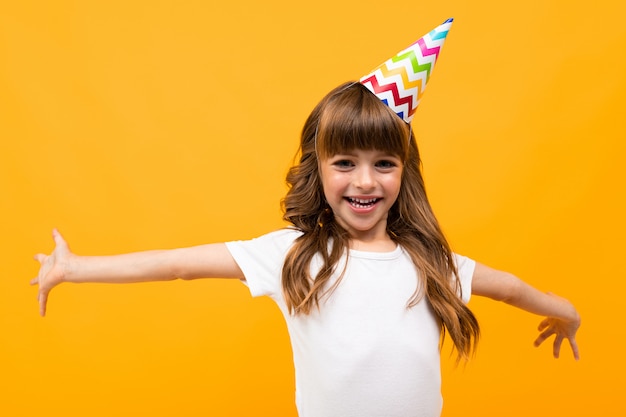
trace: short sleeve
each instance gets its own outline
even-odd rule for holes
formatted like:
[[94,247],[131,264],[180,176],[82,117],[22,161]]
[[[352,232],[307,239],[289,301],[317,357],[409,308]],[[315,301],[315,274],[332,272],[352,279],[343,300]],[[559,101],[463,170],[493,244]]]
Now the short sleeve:
[[454,254],[455,261],[461,286],[461,297],[464,303],[468,303],[470,299],[471,295],[472,279],[476,263],[475,261],[462,255]]
[[251,240],[226,242],[229,251],[244,274],[245,281],[253,297],[267,295],[275,299],[282,293],[281,286],[282,269],[285,257],[294,240],[302,233],[294,229],[282,229]]

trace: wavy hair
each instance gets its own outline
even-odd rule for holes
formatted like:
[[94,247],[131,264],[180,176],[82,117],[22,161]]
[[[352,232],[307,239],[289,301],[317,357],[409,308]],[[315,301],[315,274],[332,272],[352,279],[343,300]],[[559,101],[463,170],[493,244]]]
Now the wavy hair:
[[[284,219],[303,233],[294,243],[286,257],[282,272],[282,287],[288,308],[292,314],[309,314],[313,308],[319,308],[321,299],[330,293],[340,282],[346,263],[334,284],[330,286],[331,278],[337,270],[349,247],[350,235],[335,220],[332,212],[325,199],[319,169],[319,161],[347,150],[356,149],[385,151],[400,158],[404,163],[399,196],[388,213],[387,230],[390,238],[406,250],[418,270],[416,290],[407,303],[408,309],[426,297],[440,321],[441,345],[448,332],[458,353],[458,359],[468,358],[475,348],[479,335],[478,321],[459,296],[461,288],[452,252],[436,219],[427,197],[421,170],[419,151],[410,128],[387,106],[361,84],[352,82],[340,85],[323,98],[309,116],[302,131],[298,162],[289,171],[286,179],[289,189],[283,201]],[[311,261],[317,255],[321,260],[321,267],[315,277],[311,277]]]

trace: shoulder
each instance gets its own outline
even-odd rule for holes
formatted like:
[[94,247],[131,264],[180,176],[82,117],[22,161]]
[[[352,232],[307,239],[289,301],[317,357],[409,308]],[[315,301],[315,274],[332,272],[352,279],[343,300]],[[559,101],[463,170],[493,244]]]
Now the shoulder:
[[253,296],[269,295],[276,299],[280,299],[281,289],[281,273],[284,260],[293,243],[302,233],[295,228],[285,228],[268,233],[250,240],[245,240],[226,242],[226,246],[242,272]]
[[231,252],[238,251],[244,249],[260,253],[267,252],[286,252],[288,249],[298,237],[302,235],[302,232],[297,229],[288,226],[287,228],[276,230],[252,239],[226,242],[226,245]]
[[465,303],[469,302],[470,297],[472,293],[472,283],[476,267],[476,263],[474,260],[462,255],[456,254],[458,253],[453,253],[453,259],[457,269],[459,281],[461,287],[460,292],[461,297]]
[[297,238],[303,235],[303,232],[295,228],[291,227],[287,227],[285,228],[276,230],[252,239],[249,241],[253,241],[261,243],[268,243],[272,242],[276,243],[289,244],[293,243]]
[[455,253],[453,253],[453,260],[457,268],[459,275],[473,275],[474,270],[476,266],[476,262],[472,259],[468,257]]

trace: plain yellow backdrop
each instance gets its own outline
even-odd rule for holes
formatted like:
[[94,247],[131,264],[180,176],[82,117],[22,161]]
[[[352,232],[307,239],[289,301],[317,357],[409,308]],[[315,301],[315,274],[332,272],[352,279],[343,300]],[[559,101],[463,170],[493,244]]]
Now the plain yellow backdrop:
[[293,371],[289,341],[281,316],[269,299],[252,299],[243,284],[221,280],[130,285],[66,285],[53,292],[46,319],[37,316],[36,289],[27,283],[38,271],[33,254],[53,249],[50,231],[57,226],[78,254],[105,254],[250,238],[283,226],[279,202],[285,191],[284,177],[295,153],[300,129],[313,105],[336,84],[359,77],[449,17],[456,19],[413,124],[423,154],[425,175],[432,202],[454,249],[489,265],[514,272],[538,288],[566,296],[576,304],[584,318],[579,337],[582,359],[575,363],[566,345],[561,360],[551,359],[551,346],[532,347],[539,318],[491,301],[474,299],[470,304],[482,323],[483,336],[475,359],[455,369],[446,343],[443,354],[444,416],[556,416],[623,415],[624,343],[622,325],[624,282],[626,115],[626,10],[621,0],[449,1],[432,2],[328,1],[111,1],[27,0],[0,5],[0,416],[295,416]]

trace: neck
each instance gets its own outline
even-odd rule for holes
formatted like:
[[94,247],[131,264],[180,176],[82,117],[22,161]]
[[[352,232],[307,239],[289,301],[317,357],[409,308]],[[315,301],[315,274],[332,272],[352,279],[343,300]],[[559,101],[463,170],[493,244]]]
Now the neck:
[[389,252],[394,251],[397,245],[386,233],[384,238],[369,239],[355,238],[351,238],[349,242],[349,248],[355,250],[370,252]]

